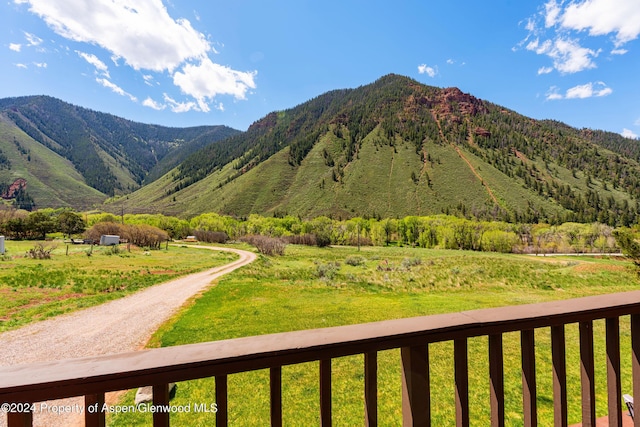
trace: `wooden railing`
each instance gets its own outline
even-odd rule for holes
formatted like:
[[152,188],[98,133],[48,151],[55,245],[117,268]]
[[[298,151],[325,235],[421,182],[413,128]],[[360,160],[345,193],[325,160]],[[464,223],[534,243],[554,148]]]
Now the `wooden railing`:
[[[319,360],[320,424],[327,427],[332,424],[331,367],[333,358],[364,353],[364,425],[375,426],[378,419],[377,352],[400,348],[402,371],[402,414],[404,426],[431,426],[429,343],[453,341],[454,349],[456,426],[469,426],[469,379],[467,342],[470,337],[488,336],[491,421],[492,426],[505,426],[505,406],[503,350],[502,336],[509,332],[520,332],[523,416],[525,426],[537,426],[537,401],[534,329],[550,327],[553,377],[554,425],[567,426],[567,384],[565,350],[565,324],[579,323],[582,414],[583,425],[595,425],[594,349],[593,320],[605,318],[609,426],[622,426],[619,317],[630,315],[633,394],[640,397],[640,291],[629,292],[536,304],[487,309],[329,328],[291,332],[148,350],[114,355],[0,368],[0,403],[37,402],[84,395],[86,408],[104,401],[106,392],[153,385],[154,405],[167,405],[169,400],[168,383],[215,376],[216,425],[226,427],[228,418],[227,395],[227,376],[236,373],[270,368],[271,426],[282,426],[282,366]],[[32,413],[9,413],[8,426],[32,425]],[[101,426],[105,424],[104,413],[85,411],[86,426]],[[153,415],[154,426],[169,426],[169,413],[159,412]],[[634,424],[640,426],[640,416]]]

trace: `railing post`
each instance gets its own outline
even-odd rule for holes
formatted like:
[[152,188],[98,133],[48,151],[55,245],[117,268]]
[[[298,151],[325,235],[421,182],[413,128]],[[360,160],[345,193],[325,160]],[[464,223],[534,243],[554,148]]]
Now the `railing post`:
[[152,388],[153,400],[153,404],[156,409],[153,413],[153,427],[169,427],[170,421],[170,411],[162,411],[157,408],[166,407],[169,405],[169,383],[164,383],[166,384],[154,385]]
[[320,421],[322,427],[330,427],[332,424],[332,407],[331,384],[331,359],[320,360]]
[[85,426],[88,427],[105,427],[106,424],[105,419],[105,412],[102,410],[105,402],[105,396],[104,392],[99,394],[85,395],[85,406],[84,410]]
[[402,372],[402,401],[403,423],[403,427],[413,427],[422,426],[427,427],[431,425],[430,404],[430,382],[428,345],[420,345],[422,346],[406,347],[401,348]]
[[228,404],[227,381],[227,375],[220,375],[215,377],[215,390],[217,410],[216,415],[216,427],[226,427],[228,424]]
[[582,413],[582,427],[595,427],[596,423],[595,404],[594,362],[593,331],[593,321],[584,321],[579,323],[581,374],[581,391]]
[[7,412],[7,423],[8,427],[32,427],[33,423],[33,413],[30,411],[26,412]]
[[454,340],[454,362],[456,399],[456,427],[465,427],[469,426],[469,405],[468,382],[468,351],[467,338]]
[[[632,357],[632,372],[633,396],[640,402],[640,377],[640,314],[631,314],[631,335]],[[639,415],[634,418],[634,427],[640,427],[640,411],[638,411]]]
[[606,336],[607,358],[607,379],[609,422],[609,426],[614,427],[622,427],[622,417],[620,371],[620,350],[619,327],[619,318],[606,318]]
[[491,423],[492,427],[504,427],[504,377],[503,340],[501,334],[489,335],[489,360],[491,404]]
[[564,325],[551,326],[552,361],[553,365],[553,382],[554,424],[555,427],[567,427],[567,401],[566,378],[566,361],[565,334]]
[[270,403],[271,423],[271,427],[282,427],[282,379],[281,375],[282,369],[279,365],[270,369]]
[[366,427],[374,427],[378,425],[377,414],[377,352],[369,352],[364,354],[364,391],[365,409],[364,414]]
[[534,329],[521,331],[521,351],[522,373],[523,402],[524,427],[537,427],[537,393],[536,386],[535,353],[535,348]]

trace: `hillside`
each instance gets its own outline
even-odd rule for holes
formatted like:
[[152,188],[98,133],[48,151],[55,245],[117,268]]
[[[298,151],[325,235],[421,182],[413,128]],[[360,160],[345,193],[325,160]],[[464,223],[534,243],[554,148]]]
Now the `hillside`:
[[359,216],[389,217],[441,213],[530,222],[597,221],[613,224],[628,224],[636,220],[640,193],[640,150],[636,142],[608,132],[575,129],[558,122],[534,120],[452,88],[443,89],[427,86],[402,76],[388,75],[371,84],[354,89],[332,91],[291,109],[272,113],[253,124],[246,132],[208,146],[189,157],[165,176],[127,196],[127,209],[131,211],[155,211],[184,216],[210,211],[242,216],[251,214],[348,217]]
[[25,97],[0,99],[0,183],[6,186],[21,178],[26,180],[28,193],[39,207],[71,206],[77,208],[84,208],[101,202],[109,196],[130,192],[170,170],[195,151],[239,132],[225,126],[204,126],[188,128],[174,128],[137,123],[111,115],[81,108],[47,96]]

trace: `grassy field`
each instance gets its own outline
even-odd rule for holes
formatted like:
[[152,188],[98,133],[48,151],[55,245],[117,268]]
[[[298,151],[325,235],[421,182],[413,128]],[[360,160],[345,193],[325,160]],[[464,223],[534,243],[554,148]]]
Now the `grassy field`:
[[[358,253],[355,248],[336,247],[323,249],[288,246],[285,256],[274,258],[260,257],[258,261],[221,279],[219,284],[161,328],[152,340],[152,346],[169,346],[270,333],[341,325],[489,307],[530,303],[631,290],[639,286],[637,275],[625,260],[609,259],[543,257],[404,248],[364,248]],[[303,426],[319,423],[318,363],[283,367],[283,402],[285,425]],[[230,424],[240,426],[267,426],[269,417],[268,371],[235,374],[229,378]],[[335,425],[361,425],[363,418],[363,386],[362,355],[333,360],[333,405]],[[430,345],[433,423],[439,426],[454,425],[453,344],[446,342]],[[489,400],[487,338],[469,340],[471,413],[472,425],[489,425]],[[399,349],[379,354],[379,425],[400,425],[401,413]],[[522,425],[519,334],[506,334],[505,339],[505,384],[507,425]],[[536,337],[540,426],[552,424],[552,385],[550,339],[548,330],[537,330]],[[209,404],[215,402],[213,378],[179,383],[175,405]],[[595,324],[597,413],[606,414],[606,361],[604,351],[604,324],[598,320]],[[568,391],[570,396],[580,396],[577,324],[567,327],[567,349]],[[628,319],[622,319],[623,392],[631,392]],[[178,425],[214,425],[214,414],[172,414],[172,421]],[[149,425],[150,417],[138,413],[112,417],[112,425]],[[570,423],[580,419],[580,398],[571,398],[569,411]],[[134,391],[125,394],[123,403],[131,403]]]
[[238,257],[234,254],[175,246],[161,250],[147,251],[133,246],[129,252],[124,244],[117,248],[80,245],[66,245],[62,241],[45,242],[44,247],[52,250],[50,259],[33,259],[25,256],[26,252],[43,242],[6,241],[6,253],[0,260],[0,332],[18,327],[24,324],[121,297],[148,286],[160,283],[176,277],[230,262]]

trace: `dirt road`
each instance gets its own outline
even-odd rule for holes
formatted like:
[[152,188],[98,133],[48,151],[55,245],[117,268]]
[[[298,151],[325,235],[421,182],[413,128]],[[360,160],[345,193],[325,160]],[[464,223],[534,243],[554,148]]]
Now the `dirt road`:
[[[190,298],[209,287],[214,279],[256,260],[256,253],[236,249],[199,246],[204,249],[228,251],[238,254],[240,258],[234,262],[202,272],[190,275],[148,288],[132,295],[97,306],[29,325],[18,329],[0,334],[0,366],[5,366],[43,361],[93,356],[133,351],[142,348],[157,328],[169,318]],[[66,426],[74,424],[79,414],[71,414],[71,419],[61,415],[41,414],[35,413],[34,418],[34,426]],[[51,402],[51,406],[78,404],[82,406],[82,398]],[[6,416],[0,413],[0,427],[6,426]]]

